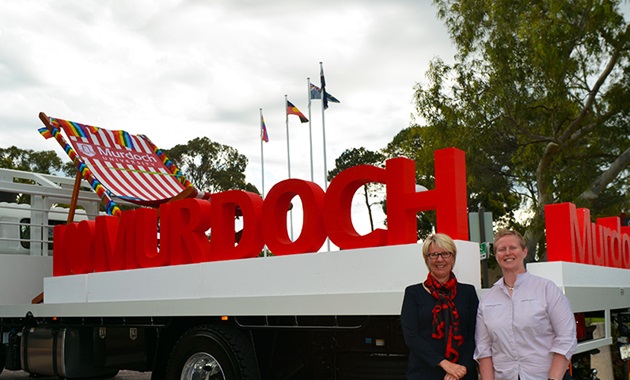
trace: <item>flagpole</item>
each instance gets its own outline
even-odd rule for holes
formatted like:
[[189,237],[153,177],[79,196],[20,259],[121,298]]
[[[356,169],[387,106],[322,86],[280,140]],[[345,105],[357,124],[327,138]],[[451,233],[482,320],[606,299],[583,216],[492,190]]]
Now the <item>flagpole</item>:
[[[325,110],[326,100],[325,81],[323,69],[323,64],[320,60],[320,80],[322,103],[322,122],[323,144],[323,149],[324,171],[324,190],[327,191],[328,179],[327,165],[326,144],[325,121]],[[330,253],[330,239],[328,238],[326,240],[327,248]]]
[[[285,101],[284,105],[285,113],[285,122],[287,141],[287,151],[288,173],[288,178],[291,179],[291,172],[290,155],[289,132],[288,111],[287,107],[288,103],[288,95],[285,94]],[[293,227],[292,210],[289,211],[290,217],[290,235],[292,241],[293,239]]]
[[[260,119],[260,134],[261,132],[260,139],[261,161],[262,192],[261,193],[262,198],[264,199],[265,195],[265,183],[264,178],[265,180],[264,171],[264,159],[263,142],[264,138],[263,133],[266,133],[266,127],[265,125],[265,130],[263,130],[264,121],[262,113],[262,108],[259,109]],[[267,258],[267,253],[266,246],[263,246],[263,256]]]
[[310,83],[310,79],[311,78],[307,77],[307,85],[308,107],[309,130],[310,152],[310,166],[311,182],[314,182],[313,155],[312,132],[311,109],[311,100]]
[[265,192],[265,186],[264,165],[264,161],[263,140],[263,132],[262,125],[263,121],[262,108],[259,109],[260,117],[260,123],[261,123],[260,127],[261,131],[260,142],[261,160],[262,186],[262,196],[264,200]]
[[291,176],[291,172],[290,155],[289,132],[289,129],[287,105],[288,103],[288,97],[285,93],[285,101],[284,105],[285,111],[285,124],[287,140],[286,139],[287,145],[287,152],[288,172],[288,177],[290,180]]
[[322,122],[323,144],[323,149],[324,171],[324,189],[327,190],[328,181],[327,176],[328,178],[327,164],[326,143],[325,120],[325,105],[326,101],[325,97],[326,97],[324,76],[323,71],[323,63],[319,61],[320,67],[320,78],[322,81],[321,85],[322,99]]

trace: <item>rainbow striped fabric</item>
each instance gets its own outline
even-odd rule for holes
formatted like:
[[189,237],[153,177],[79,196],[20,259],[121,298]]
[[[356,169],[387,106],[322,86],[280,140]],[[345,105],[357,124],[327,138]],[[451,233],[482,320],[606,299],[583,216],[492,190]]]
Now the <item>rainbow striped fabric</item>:
[[128,148],[132,148],[134,147],[132,139],[129,133],[125,131],[121,130],[116,130],[118,131],[113,131],[113,133],[115,137],[115,142],[119,144],[121,146]]
[[[134,135],[122,130],[110,130],[56,118],[49,118],[50,124],[41,134],[46,138],[46,132],[56,139],[82,174],[106,206],[108,214],[115,215],[120,211],[112,198],[119,198],[134,203],[147,206],[156,206],[178,195],[185,189],[192,186],[173,162],[144,135]],[[209,194],[196,191],[191,196],[207,199]],[[67,136],[69,143],[65,140],[61,132]]]
[[97,133],[99,128],[92,126],[79,123],[71,121],[61,119],[51,118],[51,122],[52,124],[63,128],[69,136],[74,136],[78,137],[87,138],[89,133]]
[[54,136],[52,134],[47,127],[42,127],[44,128],[39,128],[38,131],[44,138],[48,139]]

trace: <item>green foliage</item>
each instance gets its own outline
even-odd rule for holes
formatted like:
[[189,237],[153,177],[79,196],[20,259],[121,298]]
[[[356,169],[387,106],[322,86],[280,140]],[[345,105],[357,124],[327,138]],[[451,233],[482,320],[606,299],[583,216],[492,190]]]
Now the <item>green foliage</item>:
[[[360,165],[371,165],[379,167],[383,167],[385,156],[381,153],[368,150],[363,147],[358,148],[346,149],[335,161],[335,168],[329,171],[327,179],[330,181],[341,172],[352,167]],[[381,203],[381,201],[371,201],[371,198],[375,198],[374,192],[377,191],[380,185],[376,183],[367,183],[363,185],[363,194],[369,218],[371,230],[374,231],[374,224],[371,206],[375,203]]]
[[36,151],[28,149],[21,149],[14,146],[7,148],[0,148],[0,167],[9,169],[33,172],[47,174],[52,174],[60,170],[62,166],[62,161],[53,150],[47,151]]
[[73,162],[69,161],[65,163],[64,163],[62,167],[62,168],[63,173],[69,177],[75,177],[77,173],[77,168],[76,166]]
[[[14,146],[7,148],[0,148],[0,168],[33,172],[45,174],[52,174],[61,169],[62,164],[61,160],[54,151],[37,151],[26,149],[21,149]],[[2,192],[0,195],[0,201],[9,202],[26,203],[30,203],[30,196]],[[25,180],[18,181],[31,182]]]
[[246,182],[244,172],[248,162],[247,158],[239,153],[235,148],[218,143],[205,137],[192,139],[186,144],[181,144],[165,151],[166,155],[174,162],[197,189],[207,191],[212,193],[235,189],[246,190],[260,193],[253,185]]
[[382,167],[384,163],[384,155],[381,153],[368,150],[363,147],[358,148],[346,149],[335,161],[335,168],[328,173],[328,181],[330,181],[339,173],[349,168],[360,165],[372,165]]
[[[508,219],[512,218],[520,203],[520,197],[510,191],[509,181],[502,171],[501,166],[488,159],[487,155],[483,152],[479,151],[479,147],[473,141],[469,142],[463,134],[448,133],[442,128],[413,126],[400,131],[384,150],[387,157],[395,157],[404,156],[414,160],[416,164],[416,171],[417,183],[429,189],[434,188],[435,184],[434,171],[434,150],[455,146],[466,151],[468,176],[467,178],[468,200],[471,210],[476,210],[479,205],[483,206],[486,211],[492,211],[495,220],[503,218]],[[418,238],[424,238],[432,232],[435,225],[435,214],[431,212],[418,213]]]
[[[574,1],[562,0],[507,0],[487,1],[435,0],[439,17],[443,19],[458,50],[455,63],[450,66],[438,59],[433,61],[427,74],[428,82],[417,86],[415,95],[417,111],[426,126],[414,126],[398,135],[388,148],[389,154],[401,152],[419,162],[419,179],[431,184],[432,172],[430,152],[446,146],[456,146],[467,153],[469,206],[481,205],[508,224],[516,223],[514,212],[519,207],[529,209],[531,217],[525,221],[525,235],[529,242],[530,260],[536,255],[536,248],[544,248],[544,206],[551,203],[574,202],[580,207],[589,207],[593,215],[615,215],[630,208],[630,122],[630,66],[629,62],[630,32],[619,10],[619,0]],[[398,140],[403,147],[394,146]]]

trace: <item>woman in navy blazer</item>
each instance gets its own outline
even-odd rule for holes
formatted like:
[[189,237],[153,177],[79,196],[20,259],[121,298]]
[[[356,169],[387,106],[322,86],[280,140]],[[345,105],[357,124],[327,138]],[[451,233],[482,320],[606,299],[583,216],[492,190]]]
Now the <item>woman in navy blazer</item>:
[[461,380],[478,379],[476,363],[473,359],[475,344],[474,335],[477,309],[479,301],[473,285],[458,283],[452,270],[457,256],[455,242],[447,235],[438,233],[431,236],[425,240],[422,249],[424,259],[429,271],[427,278],[424,282],[406,287],[401,314],[401,321],[404,338],[409,350],[407,380]]

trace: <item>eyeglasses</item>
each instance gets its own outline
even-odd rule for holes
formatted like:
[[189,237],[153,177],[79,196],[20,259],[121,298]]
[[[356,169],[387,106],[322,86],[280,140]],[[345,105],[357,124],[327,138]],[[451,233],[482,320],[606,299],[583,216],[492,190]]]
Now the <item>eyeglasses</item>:
[[427,257],[431,258],[432,260],[436,260],[438,257],[439,256],[443,258],[443,259],[447,259],[453,256],[453,253],[451,252],[433,252],[435,253],[431,253],[427,254]]

